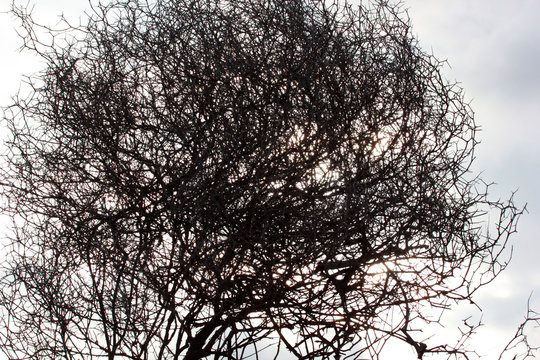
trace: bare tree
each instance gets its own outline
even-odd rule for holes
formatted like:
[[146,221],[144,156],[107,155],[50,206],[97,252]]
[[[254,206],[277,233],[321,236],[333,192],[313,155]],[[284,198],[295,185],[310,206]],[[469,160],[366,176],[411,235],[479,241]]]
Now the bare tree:
[[[415,332],[430,320],[426,308],[444,309],[454,302],[470,299],[476,288],[492,280],[506,265],[501,254],[522,210],[509,201],[490,200],[484,181],[470,173],[477,127],[459,88],[441,78],[441,62],[420,49],[400,8],[382,0],[358,6],[322,0],[115,0],[94,5],[86,23],[57,30],[38,27],[26,10],[14,8],[23,23],[25,46],[44,58],[47,67],[31,80],[31,96],[18,98],[4,115],[11,132],[1,177],[5,212],[15,220],[9,256],[0,285],[2,320],[0,347],[12,359],[145,359],[258,358],[264,345],[273,341],[276,358],[283,349],[300,359],[355,358],[364,353],[375,359],[387,340],[395,337],[409,343],[421,357],[431,351],[466,357],[468,348],[422,343]],[[42,42],[42,30],[50,32],[52,43]],[[487,216],[498,219],[487,225]]]

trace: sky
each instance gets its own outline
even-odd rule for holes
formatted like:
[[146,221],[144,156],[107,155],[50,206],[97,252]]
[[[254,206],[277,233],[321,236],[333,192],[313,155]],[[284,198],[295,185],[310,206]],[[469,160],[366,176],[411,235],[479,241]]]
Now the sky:
[[[516,199],[517,204],[527,204],[528,213],[521,218],[516,235],[512,238],[513,258],[507,270],[495,281],[478,294],[476,301],[483,308],[482,317],[486,325],[478,334],[479,346],[489,351],[510,335],[525,314],[527,299],[532,292],[531,304],[540,310],[540,217],[540,194],[537,190],[540,167],[540,46],[540,2],[536,0],[516,0],[512,1],[486,0],[468,1],[464,0],[444,1],[407,0],[403,3],[408,7],[413,29],[425,50],[431,50],[438,58],[446,59],[451,67],[444,70],[448,79],[459,81],[475,113],[475,118],[482,130],[478,135],[481,142],[477,149],[476,170],[482,172],[485,179],[496,183],[492,192],[493,196],[505,198],[512,191],[517,190]],[[540,339],[536,330],[536,340]]]
[[[422,48],[449,63],[443,71],[448,80],[460,82],[475,113],[476,122],[482,129],[478,136],[481,142],[476,151],[475,171],[481,171],[486,180],[495,182],[490,193],[495,197],[507,198],[516,189],[516,204],[527,205],[528,213],[521,218],[517,233],[511,240],[513,259],[506,271],[496,280],[477,294],[476,301],[483,311],[475,311],[469,306],[458,308],[445,319],[451,324],[469,315],[475,318],[482,317],[483,326],[471,343],[488,359],[496,358],[495,354],[504,346],[505,340],[510,338],[525,315],[527,300],[530,295],[532,307],[540,311],[540,239],[540,191],[536,191],[540,175],[540,0],[404,0],[402,6],[408,11],[413,28]],[[31,54],[17,51],[21,44],[14,29],[17,24],[12,17],[4,12],[8,10],[11,0],[0,0],[0,105],[8,105],[11,95],[17,92],[23,74],[32,74],[41,66]],[[54,25],[61,13],[74,20],[89,6],[87,0],[30,0],[36,4],[34,12],[39,20]],[[385,355],[391,360],[399,353],[399,358],[405,360],[417,358],[410,348],[395,347]],[[536,329],[535,339],[540,346],[540,329]]]

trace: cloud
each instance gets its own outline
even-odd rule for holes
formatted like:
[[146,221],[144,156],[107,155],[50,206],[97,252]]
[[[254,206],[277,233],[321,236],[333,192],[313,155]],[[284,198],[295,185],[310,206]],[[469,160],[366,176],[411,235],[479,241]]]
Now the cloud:
[[[485,179],[497,181],[498,185],[493,187],[491,194],[495,197],[507,197],[510,191],[518,189],[517,200],[521,205],[527,202],[530,213],[523,216],[518,227],[519,232],[510,240],[514,248],[514,255],[509,267],[499,278],[479,292],[476,299],[483,309],[483,322],[487,325],[479,330],[478,344],[486,343],[484,353],[495,355],[491,348],[496,338],[505,341],[509,340],[526,313],[527,299],[532,290],[534,299],[533,309],[540,310],[540,264],[538,260],[540,245],[538,238],[540,231],[540,194],[537,190],[540,177],[540,81],[540,30],[538,24],[540,2],[536,0],[516,0],[511,2],[499,0],[469,0],[442,1],[405,0],[405,5],[409,7],[414,29],[425,49],[433,48],[436,57],[446,59],[452,67],[445,69],[446,78],[460,80],[476,114],[476,121],[483,129],[477,136],[483,142],[477,149],[477,160],[474,169],[484,171]],[[469,312],[458,308],[452,315],[458,319]]]

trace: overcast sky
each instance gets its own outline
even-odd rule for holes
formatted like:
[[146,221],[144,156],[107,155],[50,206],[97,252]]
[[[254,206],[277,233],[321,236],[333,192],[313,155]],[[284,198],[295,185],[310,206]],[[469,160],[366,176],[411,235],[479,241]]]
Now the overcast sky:
[[[482,171],[486,180],[495,182],[493,196],[508,197],[510,192],[517,189],[516,200],[518,204],[527,204],[528,214],[522,217],[516,234],[511,241],[514,248],[513,259],[506,272],[482,291],[476,299],[483,310],[482,316],[485,327],[479,330],[477,341],[481,352],[493,356],[501,347],[503,341],[511,335],[524,316],[528,296],[533,292],[532,299],[533,306],[540,310],[540,201],[538,188],[540,171],[540,1],[534,0],[468,0],[404,0],[404,6],[408,8],[415,33],[426,50],[432,50],[436,57],[448,60],[450,67],[445,70],[447,78],[461,83],[476,115],[476,120],[483,130],[477,135],[482,142],[477,149],[476,170]],[[536,341],[540,341],[537,328]]]
[[[529,213],[521,218],[518,234],[511,239],[514,250],[513,261],[505,273],[478,294],[477,302],[484,310],[482,314],[485,327],[479,331],[476,341],[481,353],[492,355],[503,346],[503,339],[509,338],[525,314],[527,299],[532,292],[533,304],[540,310],[540,208],[540,193],[537,189],[540,171],[540,1],[536,0],[428,0],[404,0],[403,6],[408,9],[413,25],[413,33],[417,34],[423,48],[434,53],[438,59],[447,59],[450,67],[444,70],[448,80],[460,82],[476,114],[476,120],[482,129],[478,136],[482,142],[477,151],[476,170],[483,171],[485,180],[497,182],[491,191],[495,197],[508,197],[511,191],[519,189],[516,198],[518,204],[527,204]],[[13,27],[17,25],[10,16],[0,13],[0,105],[9,103],[9,95],[17,91],[22,74],[35,72],[39,67],[30,54],[16,52],[20,44]],[[53,25],[62,11],[75,20],[87,6],[87,0],[30,0],[36,4],[35,15]],[[399,355],[399,359],[416,359],[413,350],[407,350]],[[456,319],[468,314],[471,308],[464,308],[450,317]],[[0,11],[8,11],[10,0],[0,0]],[[540,336],[535,338],[540,346]]]

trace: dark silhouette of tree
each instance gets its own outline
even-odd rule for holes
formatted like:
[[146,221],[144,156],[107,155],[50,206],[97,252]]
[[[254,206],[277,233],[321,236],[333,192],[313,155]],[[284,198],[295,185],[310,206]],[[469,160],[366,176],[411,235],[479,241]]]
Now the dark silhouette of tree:
[[[25,9],[14,9],[23,22],[25,47],[34,50],[46,63],[45,69],[31,80],[32,91],[28,97],[19,96],[4,115],[11,133],[2,173],[4,212],[13,218],[14,230],[1,284],[1,348],[10,358],[25,359],[240,359],[260,356],[263,347],[272,342],[275,354],[285,350],[300,359],[376,357],[387,339],[398,338],[410,344],[419,354],[438,352],[459,356],[468,354],[464,347],[432,344],[417,332],[429,320],[426,309],[444,309],[454,302],[470,299],[476,288],[492,280],[505,266],[502,252],[522,210],[509,201],[489,200],[484,181],[470,173],[477,128],[459,87],[442,79],[440,62],[419,48],[404,12],[383,0],[359,6],[322,0],[115,0],[93,6],[87,23],[58,30],[39,27]],[[51,44],[38,35],[49,30]]]

